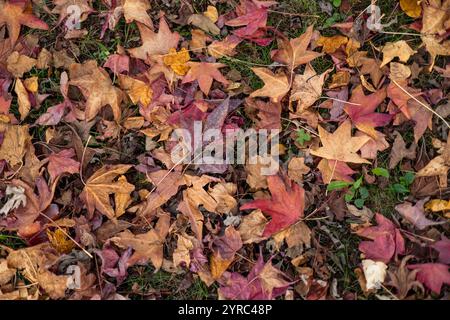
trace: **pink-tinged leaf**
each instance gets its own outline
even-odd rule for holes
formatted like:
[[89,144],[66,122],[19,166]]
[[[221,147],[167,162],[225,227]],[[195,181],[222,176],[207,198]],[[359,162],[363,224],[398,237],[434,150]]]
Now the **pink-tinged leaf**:
[[427,263],[423,264],[408,265],[408,269],[414,270],[419,269],[416,279],[422,283],[431,290],[435,293],[440,294],[443,283],[444,284],[450,285],[450,273],[448,270],[449,267],[447,265],[439,263]]
[[424,212],[424,203],[429,199],[424,199],[417,202],[414,206],[410,202],[405,202],[396,206],[395,209],[409,222],[414,225],[417,229],[422,230],[430,226],[446,223],[445,221],[441,222],[436,222],[426,218]]
[[380,235],[380,236],[376,237],[374,241],[364,241],[359,244],[359,250],[364,253],[367,259],[371,259],[377,261],[381,261],[387,264],[391,259],[395,252],[396,246],[393,238],[391,234]]
[[439,252],[439,262],[446,264],[450,264],[450,240],[444,236],[442,236],[442,239],[431,246],[431,247]]
[[287,276],[273,266],[270,260],[264,264],[263,255],[261,254],[247,277],[235,272],[231,273],[225,273],[223,277],[220,281],[222,285],[218,291],[221,298],[232,300],[268,300],[273,299],[285,293],[288,287],[291,283],[286,280]]
[[366,257],[370,259],[382,261],[388,263],[395,254],[405,254],[405,243],[399,229],[388,219],[382,215],[377,213],[375,217],[378,225],[377,226],[367,227],[357,231],[358,236],[364,237],[374,241],[365,241],[360,244],[359,250],[365,253]]
[[267,225],[263,233],[263,237],[267,237],[288,227],[299,220],[304,214],[304,200],[305,194],[304,189],[298,186],[295,182],[286,180],[277,175],[267,177],[268,187],[272,196],[271,200],[262,199],[256,200],[241,206],[240,210],[259,209],[273,218]]
[[0,93],[0,114],[8,114],[9,112],[10,107],[12,100],[13,99],[7,99],[2,95]]
[[70,159],[76,155],[73,149],[65,149],[58,153],[51,154],[48,158],[48,165],[47,169],[50,175],[50,178],[53,182],[59,176],[64,173],[69,173],[71,174],[78,173],[80,168],[80,164],[77,160]]
[[128,55],[113,54],[108,57],[108,58],[103,67],[108,68],[115,74],[118,75],[124,73],[128,73],[129,71],[129,63],[130,63]]
[[374,112],[376,109],[386,97],[386,90],[383,89],[367,96],[364,94],[362,86],[358,86],[353,90],[351,98],[349,102],[353,104],[345,104],[344,109],[351,119],[353,124],[360,130],[375,139],[377,139],[375,128],[388,124],[392,120],[392,115],[379,113]]
[[57,125],[61,120],[64,115],[64,113],[66,108],[66,104],[65,103],[61,103],[61,104],[56,105],[47,109],[48,110],[37,119],[36,124],[41,125]]

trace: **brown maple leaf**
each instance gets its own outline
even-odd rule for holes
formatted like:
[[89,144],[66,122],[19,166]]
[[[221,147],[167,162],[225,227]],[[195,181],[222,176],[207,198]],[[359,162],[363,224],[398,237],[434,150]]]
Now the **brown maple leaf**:
[[206,95],[208,95],[214,79],[226,85],[229,83],[223,76],[218,69],[226,66],[221,63],[194,62],[189,62],[188,65],[190,68],[187,74],[183,79],[183,83],[188,83],[197,80],[200,88],[202,92]]
[[309,26],[304,34],[303,34],[297,38],[289,40],[284,37],[280,37],[278,41],[279,49],[272,52],[271,54],[274,61],[285,64],[289,66],[290,73],[292,74],[294,69],[299,66],[307,63],[323,55],[320,53],[308,50],[307,49],[312,38],[313,32],[313,26]]
[[114,219],[116,215],[110,201],[110,195],[120,193],[120,194],[127,193],[131,193],[134,189],[134,185],[122,180],[114,181],[118,176],[123,174],[131,168],[131,165],[105,165],[94,173],[87,181],[84,189],[80,196],[86,205],[88,212],[92,215],[96,209],[97,210],[111,219]]
[[311,150],[311,154],[320,157],[330,160],[336,160],[344,162],[357,163],[370,163],[370,162],[360,157],[356,152],[371,139],[367,136],[353,137],[351,135],[351,126],[350,121],[347,120],[336,129],[332,134],[328,132],[319,125],[319,135],[323,146],[316,150]]
[[169,53],[170,48],[176,48],[180,39],[180,35],[176,32],[172,33],[169,28],[164,18],[161,18],[160,20],[158,33],[153,31],[145,25],[138,23],[138,27],[141,35],[142,42],[142,46],[136,48],[128,49],[128,51],[132,57],[140,59],[146,61],[150,56],[157,55],[163,55]]
[[23,1],[19,0],[20,1],[9,2],[11,1],[0,1],[0,28],[4,25],[7,26],[11,43],[15,43],[18,38],[20,33],[21,25],[27,26],[31,28],[46,30],[48,30],[48,25],[30,13],[26,9],[27,1]]
[[[60,23],[67,18],[74,19],[72,16],[77,16],[79,20],[72,22],[79,23],[85,21],[90,13],[94,12],[94,10],[90,4],[91,0],[53,0],[54,7],[51,12],[59,15],[58,23]],[[76,15],[73,15],[73,10],[72,12],[74,6],[77,8]]]
[[165,213],[160,214],[158,222],[156,224],[155,228],[147,232],[147,233],[135,235],[131,231],[127,230],[120,233],[110,240],[122,248],[132,247],[135,251],[127,262],[127,265],[130,266],[136,263],[146,263],[149,259],[157,270],[161,268],[163,261],[163,248],[164,242],[169,230],[170,224],[170,216]]
[[86,99],[85,116],[85,120],[88,121],[92,120],[99,112],[103,106],[109,105],[113,112],[114,118],[116,121],[120,120],[121,114],[120,104],[122,99],[122,93],[119,88],[114,87],[108,73],[102,68],[97,66],[96,60],[90,60],[82,64],[71,64],[69,71],[71,81],[68,84],[76,86],[80,89]]
[[270,97],[272,101],[276,103],[282,100],[282,99],[290,89],[290,85],[287,77],[284,73],[276,74],[266,68],[252,68],[253,72],[264,81],[264,87],[255,91],[251,93],[250,97]]

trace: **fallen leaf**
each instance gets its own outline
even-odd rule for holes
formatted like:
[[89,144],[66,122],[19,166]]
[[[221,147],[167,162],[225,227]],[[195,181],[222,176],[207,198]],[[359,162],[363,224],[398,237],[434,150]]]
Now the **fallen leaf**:
[[259,209],[273,218],[268,224],[264,230],[263,236],[267,237],[293,224],[303,217],[305,204],[304,201],[304,189],[300,188],[296,183],[285,180],[277,175],[267,177],[268,186],[272,196],[270,200],[261,199],[259,200],[255,200],[240,207],[240,210]]
[[110,203],[110,194],[125,193],[131,193],[135,187],[131,184],[125,181],[113,181],[118,175],[122,175],[128,171],[131,167],[131,165],[105,165],[94,173],[87,181],[84,189],[80,196],[86,205],[88,212],[92,215],[95,209],[112,220],[116,218],[115,212]]
[[409,222],[414,225],[417,229],[422,230],[430,226],[442,224],[446,222],[437,222],[430,220],[425,217],[423,205],[428,199],[424,199],[417,202],[414,206],[409,202],[405,202],[396,206],[395,205],[395,209]]
[[53,153],[49,155],[48,160],[48,164],[47,169],[49,173],[50,177],[50,181],[55,181],[57,177],[58,177],[64,173],[74,174],[79,172],[80,168],[80,163],[72,158],[76,155],[73,149],[65,149],[57,153]]
[[400,6],[403,11],[409,16],[413,18],[418,18],[421,16],[422,12],[422,8],[420,4],[420,1],[416,0],[400,0]]
[[150,56],[167,54],[171,48],[176,48],[180,39],[180,35],[176,32],[172,33],[169,28],[163,16],[160,20],[158,33],[156,33],[146,26],[138,23],[138,28],[140,32],[142,41],[142,46],[136,48],[128,49],[128,51],[132,57],[146,61]]
[[86,99],[85,115],[86,121],[92,120],[100,111],[103,106],[109,105],[113,112],[114,118],[117,122],[121,116],[121,110],[120,105],[122,98],[122,93],[118,88],[114,87],[108,73],[102,68],[98,67],[95,60],[90,60],[82,64],[73,64],[70,66],[69,73],[70,79],[69,84],[76,86],[80,89]]
[[7,66],[7,70],[15,77],[18,78],[23,77],[23,74],[30,71],[36,64],[37,60],[29,57],[25,55],[23,55],[16,51],[15,51],[9,55],[6,62]]
[[242,217],[242,220],[239,226],[238,231],[241,237],[243,244],[258,243],[265,239],[263,235],[264,230],[268,222],[268,221],[259,209],[253,211],[249,214]]
[[308,47],[311,41],[313,33],[313,26],[309,26],[303,34],[297,38],[289,40],[283,37],[278,38],[278,49],[271,53],[272,59],[277,62],[287,65],[291,74],[293,73],[294,69],[303,64],[305,64],[323,55],[320,53],[308,50]]
[[323,146],[316,150],[311,150],[311,154],[320,157],[330,160],[336,160],[344,162],[357,163],[370,163],[370,162],[362,158],[356,153],[364,144],[368,142],[369,137],[351,137],[351,125],[349,121],[346,121],[339,126],[333,134],[329,133],[319,125],[319,135]]
[[334,35],[336,36],[326,37],[322,36],[316,41],[316,45],[318,46],[322,46],[323,48],[323,52],[330,54],[334,53],[343,45],[347,44],[348,40],[348,38],[344,36],[340,35]]
[[134,252],[128,261],[128,265],[131,266],[137,263],[145,263],[150,259],[156,270],[160,269],[163,263],[163,250],[164,242],[170,226],[170,216],[167,214],[161,214],[154,228],[145,233],[136,235],[127,229],[111,239],[112,242],[123,248],[133,247]]
[[406,145],[401,134],[397,132],[395,132],[396,137],[392,146],[389,163],[389,169],[393,169],[405,158],[412,160],[416,159],[416,151],[417,145],[414,143],[411,144],[409,148],[406,148]]
[[368,259],[362,261],[363,270],[366,281],[366,286],[367,290],[380,289],[385,279],[387,272],[387,265],[380,261],[376,262],[372,260]]
[[374,93],[367,96],[364,93],[362,86],[358,86],[353,90],[352,95],[348,103],[344,105],[344,110],[349,116],[353,123],[358,129],[367,134],[374,139],[377,139],[377,133],[374,127],[386,126],[391,120],[393,115],[379,113],[375,112],[376,108],[383,102],[386,97],[386,89],[381,89]]
[[226,66],[221,63],[194,62],[188,62],[189,70],[187,74],[184,77],[182,83],[188,83],[197,80],[199,84],[200,88],[205,95],[208,95],[214,79],[215,80],[218,81],[225,85],[229,83],[223,76],[219,70],[221,68]]
[[297,107],[297,113],[301,113],[314,104],[322,95],[322,90],[326,77],[331,70],[331,68],[318,76],[316,72],[310,64],[307,64],[304,73],[301,75],[296,75],[293,82],[291,95],[290,97],[290,101],[299,101]]
[[408,44],[405,40],[400,40],[395,42],[387,42],[383,47],[382,51],[383,55],[383,59],[380,68],[392,61],[397,56],[401,62],[405,63],[409,60],[410,56],[416,53]]
[[426,263],[424,264],[416,264],[406,266],[410,269],[415,270],[419,270],[417,274],[417,280],[421,282],[428,288],[432,290],[435,294],[440,294],[443,283],[444,284],[450,285],[450,273],[448,270],[448,265],[443,264],[439,263]]
[[264,87],[255,91],[250,94],[250,97],[270,97],[273,102],[280,102],[289,90],[290,86],[287,76],[283,73],[275,74],[271,71],[269,69],[260,67],[261,68],[252,68],[252,71],[260,78],[264,81]]
[[48,30],[48,25],[44,22],[36,17],[31,13],[27,10],[25,1],[0,1],[0,27],[6,25],[8,30],[10,42],[14,44],[17,40],[20,33],[21,25],[24,25],[30,28],[40,29],[43,30]]

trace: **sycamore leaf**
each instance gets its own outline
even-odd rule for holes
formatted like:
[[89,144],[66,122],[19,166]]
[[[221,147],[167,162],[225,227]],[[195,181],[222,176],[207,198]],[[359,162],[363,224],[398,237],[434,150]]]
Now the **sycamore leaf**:
[[290,284],[287,280],[287,276],[278,269],[274,268],[270,260],[264,264],[263,255],[261,254],[247,277],[243,277],[240,273],[234,272],[225,276],[221,286],[218,291],[220,299],[237,300],[262,300],[273,299],[283,294],[287,289]]
[[134,251],[127,264],[130,266],[136,263],[146,263],[149,259],[157,270],[161,268],[163,261],[163,250],[164,242],[169,230],[170,224],[170,216],[165,213],[160,215],[155,227],[146,233],[136,235],[127,229],[111,239],[112,242],[123,248],[133,247]]
[[450,285],[450,273],[448,270],[448,265],[439,263],[427,263],[423,264],[408,265],[407,268],[414,270],[419,270],[417,274],[417,280],[421,282],[435,293],[440,294],[443,283],[444,284]]
[[250,97],[270,97],[273,102],[278,102],[282,100],[282,99],[290,89],[290,85],[287,77],[284,73],[276,74],[266,68],[252,68],[253,72],[264,81],[264,87],[255,91],[251,93]]
[[289,40],[281,36],[278,41],[278,45],[279,49],[272,52],[271,54],[273,60],[284,64],[289,66],[290,73],[292,73],[295,68],[303,64],[305,64],[323,55],[320,53],[308,50],[308,47],[311,41],[313,33],[313,26],[309,26],[303,35],[296,38]]
[[138,22],[152,29],[153,28],[153,24],[147,10],[150,9],[150,5],[149,0],[123,0],[123,12],[126,22],[126,23],[130,23],[134,21]]
[[119,82],[120,86],[128,95],[133,104],[137,104],[139,103],[146,107],[149,105],[152,100],[153,92],[150,86],[146,83],[140,80],[135,79],[129,76],[120,74],[119,77]]
[[349,103],[344,104],[344,110],[349,116],[355,126],[361,131],[367,134],[374,139],[377,139],[378,137],[375,127],[384,126],[389,123],[393,116],[388,114],[376,113],[375,111],[378,106],[386,97],[386,90],[382,89],[370,95],[366,96],[361,85],[360,85],[353,90]]
[[51,181],[55,181],[55,179],[64,173],[74,174],[79,172],[80,167],[80,163],[72,158],[76,155],[73,149],[66,149],[56,153],[52,153],[48,158],[48,164],[47,169],[49,173]]
[[314,104],[322,95],[322,90],[324,83],[326,77],[331,70],[331,68],[318,76],[316,72],[310,64],[307,64],[304,73],[301,75],[296,75],[293,82],[291,95],[290,98],[291,101],[299,101],[297,107],[297,113],[300,113]]
[[394,254],[404,254],[405,248],[405,242],[400,232],[391,221],[380,214],[376,214],[375,218],[378,224],[377,226],[367,227],[361,229],[357,231],[358,235],[374,241],[364,241],[359,244],[359,250],[365,254],[366,258],[387,263],[390,261]]
[[366,136],[356,137],[351,137],[351,125],[349,121],[345,121],[341,126],[337,128],[335,132],[331,134],[320,126],[319,127],[319,135],[323,146],[316,150],[311,150],[311,154],[320,157],[330,160],[336,160],[344,162],[357,163],[370,163],[370,162],[362,158],[356,153],[364,144],[368,142],[370,138]]
[[115,219],[115,212],[110,203],[110,195],[118,193],[130,193],[134,190],[134,186],[125,181],[114,181],[116,177],[125,173],[131,168],[131,165],[105,165],[94,173],[86,182],[85,188],[80,196],[86,205],[87,209],[90,214],[93,214],[95,209],[106,216],[111,219]]
[[6,1],[0,0],[0,27],[6,25],[8,30],[9,36],[11,43],[15,43],[18,38],[20,33],[21,25],[24,25],[28,27],[37,29],[48,30],[48,25],[36,17],[27,10],[26,11],[26,6],[27,2],[22,0],[16,1]]
[[194,62],[189,62],[188,65],[190,68],[187,74],[183,79],[183,83],[188,83],[197,80],[199,84],[200,88],[205,95],[208,95],[211,87],[214,79],[215,80],[227,85],[229,81],[225,79],[219,70],[221,68],[226,66],[221,63]]
[[305,193],[304,189],[298,186],[295,182],[287,181],[279,176],[277,175],[267,177],[268,186],[272,196],[271,200],[261,199],[255,200],[240,207],[240,210],[259,209],[272,217],[272,220],[269,222],[264,230],[263,236],[267,237],[288,227],[303,217],[305,207]]
[[323,46],[323,52],[330,54],[334,53],[343,45],[347,44],[348,40],[348,38],[344,36],[340,35],[336,35],[331,37],[326,37],[322,36],[317,40],[316,44],[319,46]]
[[383,54],[383,60],[380,66],[380,68],[392,61],[397,56],[401,62],[406,63],[412,54],[417,53],[410,47],[406,41],[401,40],[396,42],[389,42],[385,44],[382,50]]
[[109,105],[113,112],[114,118],[117,122],[121,116],[121,110],[120,105],[122,98],[122,93],[119,88],[114,87],[108,73],[102,68],[98,67],[96,61],[91,60],[81,64],[72,64],[69,70],[70,80],[69,84],[76,86],[80,89],[86,99],[85,116],[85,120],[88,121],[92,120],[100,111],[103,106]]
[[414,206],[410,202],[405,202],[396,206],[395,205],[395,209],[409,222],[414,225],[417,229],[422,230],[430,226],[439,225],[447,222],[437,222],[430,220],[425,217],[424,210],[424,204],[428,199],[424,199],[417,202]]
[[409,148],[406,148],[406,145],[401,134],[396,131],[394,133],[396,137],[392,146],[389,163],[389,169],[392,169],[396,167],[398,163],[399,163],[405,158],[412,160],[416,159],[416,151],[417,145],[414,143],[411,144]]
[[150,56],[157,55],[163,55],[168,53],[171,48],[176,48],[179,42],[180,36],[177,32],[173,33],[171,32],[167,23],[163,17],[160,20],[158,33],[156,33],[146,26],[142,24],[138,23],[138,27],[141,35],[142,42],[142,46],[136,48],[128,49],[128,51],[132,57],[146,61]]
[[413,18],[419,18],[422,12],[422,8],[420,4],[420,1],[416,0],[400,0],[400,6],[403,11],[409,16]]

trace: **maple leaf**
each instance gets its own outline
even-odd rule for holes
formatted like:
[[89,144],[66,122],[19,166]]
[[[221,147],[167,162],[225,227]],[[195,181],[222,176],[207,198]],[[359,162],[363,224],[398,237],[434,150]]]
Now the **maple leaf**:
[[55,181],[55,179],[64,173],[74,174],[79,172],[80,167],[80,163],[77,161],[72,159],[75,155],[74,149],[66,149],[57,153],[53,153],[49,155],[48,159],[48,164],[47,169],[49,173],[51,181]]
[[8,29],[9,35],[9,39],[11,43],[15,43],[18,38],[20,33],[21,25],[24,25],[28,27],[37,29],[48,30],[48,25],[27,11],[26,8],[27,1],[18,0],[16,1],[6,1],[0,0],[0,27],[6,25]]
[[431,247],[439,252],[439,262],[443,263],[444,264],[450,264],[450,239],[442,235],[442,239],[433,244]]
[[448,270],[449,266],[444,264],[438,263],[427,263],[423,264],[416,264],[406,266],[410,269],[415,270],[419,270],[417,274],[417,280],[423,283],[427,287],[437,294],[440,294],[443,283],[444,284],[450,285],[450,273]]
[[113,55],[109,55],[107,60],[106,61],[103,66],[105,68],[109,68],[113,73],[117,75],[123,73],[128,73],[129,71],[130,58],[126,55],[118,54],[111,54]]
[[440,186],[444,188],[447,187],[447,176],[450,169],[450,135],[449,135],[446,143],[444,146],[442,151],[440,151],[441,155],[437,156],[430,161],[426,166],[418,171],[416,175],[418,177],[427,177],[438,176],[439,178]]
[[88,212],[92,215],[95,209],[106,216],[111,219],[115,219],[115,212],[110,203],[110,194],[123,193],[130,193],[134,190],[134,186],[125,181],[113,181],[117,176],[126,173],[131,167],[131,165],[105,165],[94,173],[87,181],[84,189],[80,196],[86,205]]
[[226,86],[229,82],[223,76],[220,72],[219,69],[226,66],[221,63],[194,62],[189,62],[188,65],[190,68],[188,72],[183,79],[182,83],[188,83],[197,80],[200,88],[202,92],[206,95],[208,95],[212,85],[213,79],[222,83]]
[[272,200],[261,199],[255,200],[240,207],[240,210],[259,209],[273,218],[267,225],[264,230],[263,236],[267,237],[288,227],[303,217],[305,207],[305,194],[304,189],[300,187],[294,182],[285,180],[277,175],[267,177],[268,187],[272,196]]
[[290,85],[287,76],[283,73],[275,74],[267,68],[252,68],[253,72],[264,81],[264,87],[255,91],[251,93],[250,97],[270,97],[272,101],[276,103],[282,100],[282,99],[290,89]]
[[137,104],[139,103],[146,107],[152,102],[153,92],[150,86],[146,83],[142,81],[133,78],[129,76],[120,74],[119,77],[119,83],[121,88],[126,92],[133,104]]
[[311,150],[311,154],[320,157],[330,160],[336,160],[344,162],[357,163],[370,163],[370,162],[362,158],[356,153],[364,144],[368,142],[370,138],[366,136],[356,137],[351,137],[351,123],[347,120],[338,127],[335,132],[331,134],[320,126],[319,127],[319,135],[323,146],[316,150]]
[[366,258],[387,263],[388,263],[394,254],[403,254],[405,251],[405,245],[404,240],[398,228],[388,219],[382,215],[377,213],[375,217],[378,225],[376,226],[363,228],[357,231],[358,235],[372,240],[374,241],[364,241],[360,243],[359,250],[365,254]]
[[418,269],[410,272],[407,267],[406,264],[413,256],[410,255],[403,258],[401,262],[399,267],[394,271],[390,270],[388,272],[390,280],[386,285],[394,287],[397,289],[397,296],[399,299],[403,299],[407,297],[408,292],[415,287],[419,288],[424,291],[422,284],[418,281],[415,280],[417,275]]
[[142,24],[138,23],[138,28],[140,32],[142,40],[142,46],[136,48],[128,49],[128,51],[132,57],[147,61],[150,56],[157,55],[163,55],[169,53],[170,48],[177,48],[180,36],[177,32],[172,33],[170,30],[168,25],[163,16],[160,20],[158,33],[156,33],[146,26]]
[[361,85],[360,85],[353,90],[349,103],[344,104],[344,110],[349,116],[353,123],[358,129],[367,134],[374,139],[378,138],[375,128],[376,127],[384,126],[390,122],[393,116],[388,114],[376,113],[375,111],[378,106],[386,97],[386,89],[379,90],[371,95],[366,96]]
[[392,61],[396,57],[398,57],[400,61],[406,63],[412,54],[413,55],[417,51],[412,50],[406,41],[402,40],[395,42],[387,42],[384,46],[382,50],[383,54],[383,60],[380,66],[380,68]]
[[113,112],[114,118],[117,122],[121,116],[120,104],[122,99],[122,93],[119,88],[114,87],[108,73],[102,68],[98,67],[95,60],[91,60],[81,64],[71,64],[69,71],[70,79],[69,84],[76,86],[80,89],[86,99],[85,116],[85,120],[88,121],[92,120],[99,112],[104,105],[109,105]]
[[294,69],[303,64],[305,64],[324,54],[313,51],[307,50],[308,46],[311,41],[313,33],[313,26],[309,26],[305,32],[305,33],[298,37],[290,40],[281,36],[278,41],[278,45],[279,49],[272,51],[271,55],[273,60],[278,62],[289,66],[289,70],[292,75]]
[[152,29],[153,28],[153,24],[147,10],[150,9],[150,4],[148,0],[123,0],[123,5],[122,5],[124,17],[125,17],[126,23],[130,23],[136,21]]
[[112,242],[123,248],[133,247],[134,252],[128,261],[127,265],[131,266],[137,263],[146,263],[149,259],[157,271],[161,268],[163,261],[163,250],[164,242],[169,230],[170,224],[170,216],[165,213],[159,215],[159,219],[154,228],[146,233],[135,235],[131,231],[127,230],[120,233],[111,239]]
[[424,210],[424,203],[428,201],[428,199],[423,199],[419,201],[413,206],[410,202],[405,202],[394,207],[396,211],[397,210],[403,217],[417,228],[417,229],[422,230],[430,226],[442,224],[446,222],[437,222],[430,220],[425,217]]
[[261,254],[247,277],[244,277],[238,273],[234,272],[225,276],[225,280],[221,280],[222,286],[218,289],[220,299],[239,300],[268,300],[273,299],[283,294],[291,283],[286,280],[287,276],[278,269],[273,266],[270,260],[264,264],[263,255]]
[[391,155],[390,153],[389,169],[392,169],[396,167],[398,163],[399,163],[405,158],[412,160],[416,159],[416,151],[417,145],[413,142],[410,147],[406,149],[406,145],[405,142],[402,137],[401,134],[396,131],[393,133],[397,136],[396,137],[392,146]]
[[332,69],[327,70],[319,76],[311,65],[307,63],[304,73],[301,75],[296,75],[293,82],[291,95],[290,97],[290,101],[299,101],[297,108],[297,113],[300,113],[314,104],[322,95],[322,90],[324,83],[326,77],[331,70]]
[[176,52],[176,49],[172,48],[169,50],[169,54],[165,55],[163,59],[164,63],[165,64],[169,66],[177,75],[184,75],[188,72],[189,68],[188,64],[187,63],[190,59],[189,52],[184,48],[183,48],[178,52]]

